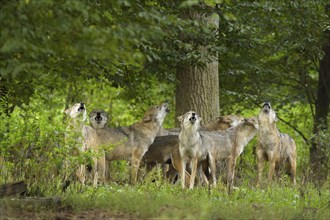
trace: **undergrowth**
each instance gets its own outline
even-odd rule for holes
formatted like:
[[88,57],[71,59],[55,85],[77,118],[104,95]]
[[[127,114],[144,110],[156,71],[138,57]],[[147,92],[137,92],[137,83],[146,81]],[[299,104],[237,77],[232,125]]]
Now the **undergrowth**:
[[[329,179],[325,181],[323,185],[316,185],[311,181],[300,178],[296,187],[292,186],[289,178],[276,179],[270,186],[265,180],[260,188],[255,188],[252,180],[246,178],[236,181],[238,188],[234,190],[232,194],[228,195],[226,184],[220,180],[215,188],[198,186],[191,190],[187,189],[181,189],[181,184],[171,184],[164,178],[160,169],[154,169],[145,175],[137,184],[133,186],[123,182],[110,182],[99,187],[86,186],[82,187],[78,182],[71,184],[63,193],[57,181],[40,188],[45,198],[59,198],[61,206],[54,206],[53,210],[38,207],[29,208],[29,212],[37,213],[36,216],[40,216],[45,210],[54,214],[66,212],[72,213],[103,212],[116,216],[134,218],[187,219],[319,219],[330,219],[330,198]],[[13,201],[4,200],[0,201],[12,210],[25,208],[21,203]],[[30,186],[30,192],[36,192],[35,186]]]
[[310,183],[294,187],[290,186],[284,186],[276,180],[270,187],[266,183],[263,187],[255,189],[245,182],[229,196],[223,184],[219,183],[217,187],[210,189],[206,187],[197,187],[192,190],[186,189],[182,191],[180,184],[172,185],[163,180],[159,172],[154,172],[147,176],[145,180],[134,186],[126,185],[120,185],[113,183],[98,187],[99,188],[87,187],[80,192],[73,188],[69,189],[63,196],[65,204],[72,206],[75,211],[98,209],[129,213],[136,217],[144,218],[211,219],[329,219],[330,201],[329,181],[320,188]]
[[[287,187],[283,187],[275,184],[264,189],[254,189],[243,186],[231,195],[227,195],[227,191],[221,191],[216,188],[210,190],[206,188],[196,188],[192,190],[182,190],[179,186],[175,186],[165,183],[155,187],[155,183],[151,183],[147,185],[128,186],[130,185],[119,186],[112,184],[97,188],[87,188],[81,193],[68,193],[64,195],[64,199],[65,203],[69,204],[77,211],[81,210],[100,209],[109,209],[113,211],[130,213],[137,217],[147,218],[173,218],[204,219],[276,219],[329,219],[329,189],[324,188],[317,190],[312,186],[306,186],[304,189]],[[302,195],[301,190],[305,193]]]

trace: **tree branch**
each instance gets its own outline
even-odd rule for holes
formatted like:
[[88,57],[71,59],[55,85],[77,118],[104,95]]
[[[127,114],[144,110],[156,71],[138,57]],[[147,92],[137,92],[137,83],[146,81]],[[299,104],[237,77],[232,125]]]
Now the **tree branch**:
[[277,115],[277,118],[283,122],[294,130],[302,137],[306,144],[310,144],[310,142],[306,136],[299,130],[293,126],[293,125],[286,121],[281,118]]

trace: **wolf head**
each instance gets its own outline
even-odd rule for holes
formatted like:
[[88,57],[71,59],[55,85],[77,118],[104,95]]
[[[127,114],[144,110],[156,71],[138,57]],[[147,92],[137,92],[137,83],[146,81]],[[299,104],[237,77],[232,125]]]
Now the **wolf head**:
[[89,117],[91,125],[94,129],[102,129],[107,126],[108,120],[108,115],[104,110],[100,109],[95,109],[90,112]]
[[143,122],[147,123],[148,122],[155,122],[160,125],[162,124],[166,116],[170,111],[168,107],[168,103],[166,100],[164,103],[163,101],[160,105],[154,106],[153,106],[145,113],[143,118]]
[[267,122],[268,123],[274,123],[278,120],[275,112],[272,108],[270,103],[268,102],[264,102],[258,116],[259,123]]
[[77,103],[72,106],[64,111],[64,112],[69,118],[74,119],[81,119],[81,121],[85,121],[86,119],[86,115],[87,113],[85,104],[82,101],[81,103]]
[[244,119],[244,123],[251,125],[256,129],[259,129],[259,125],[258,118],[256,117],[250,117],[252,118],[248,118]]
[[185,115],[180,116],[177,118],[180,122],[181,124],[181,128],[184,129],[189,129],[189,128],[197,130],[200,128],[202,119],[195,111],[189,111],[184,114]]

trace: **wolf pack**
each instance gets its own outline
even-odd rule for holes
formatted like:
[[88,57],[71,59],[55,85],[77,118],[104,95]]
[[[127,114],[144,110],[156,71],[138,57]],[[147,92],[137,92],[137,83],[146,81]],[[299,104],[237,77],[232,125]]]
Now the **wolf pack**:
[[119,160],[128,160],[130,165],[130,183],[134,184],[138,181],[139,169],[142,164],[146,166],[148,170],[156,166],[161,167],[165,177],[172,183],[180,182],[182,188],[188,187],[192,190],[198,183],[211,187],[215,187],[220,173],[219,164],[225,161],[227,186],[229,194],[234,187],[235,168],[238,157],[242,154],[246,145],[257,135],[257,142],[255,153],[257,164],[257,177],[256,186],[260,185],[265,162],[269,162],[268,177],[268,182],[271,183],[275,175],[279,175],[282,169],[290,175],[293,186],[296,182],[296,161],[297,157],[295,141],[288,135],[280,132],[276,125],[278,119],[269,102],[263,103],[258,116],[247,118],[236,115],[226,115],[217,118],[207,124],[203,124],[202,119],[196,111],[189,111],[177,118],[180,123],[180,128],[166,129],[162,127],[163,122],[169,111],[168,102],[163,102],[158,105],[154,106],[147,110],[141,120],[129,126],[123,127],[112,127],[108,125],[110,117],[103,109],[95,109],[90,112],[89,117],[90,125],[86,125],[87,111],[84,103],[77,103],[65,110],[68,120],[68,126],[81,134],[77,141],[79,150],[83,152],[90,150],[94,152],[92,160],[90,175],[87,175],[87,164],[82,164],[73,172],[83,186],[88,178],[93,186],[97,186],[111,180],[110,166],[112,161]]

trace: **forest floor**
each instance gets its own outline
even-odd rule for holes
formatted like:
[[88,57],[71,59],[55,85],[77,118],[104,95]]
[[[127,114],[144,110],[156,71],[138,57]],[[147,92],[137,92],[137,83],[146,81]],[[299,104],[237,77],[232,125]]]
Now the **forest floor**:
[[17,219],[21,220],[40,219],[54,219],[58,220],[85,219],[101,219],[99,220],[108,219],[137,219],[137,217],[133,217],[132,215],[124,213],[117,213],[107,210],[93,210],[76,212],[70,211],[50,211],[36,212],[24,210],[17,210],[14,212],[7,212],[1,213],[0,219],[3,220],[10,220]]
[[0,199],[0,220],[7,220],[18,219],[22,220],[33,219],[55,219],[59,220],[74,219],[131,219],[137,219],[138,217],[131,214],[122,212],[118,212],[106,209],[99,209],[79,210],[75,210],[69,205],[63,205],[58,202],[50,203],[43,198],[38,199],[36,198],[23,198],[21,199],[15,198]]
[[225,184],[219,183],[216,188],[197,187],[192,190],[182,190],[180,186],[167,183],[162,181],[149,181],[149,180],[135,186],[125,185],[119,185],[114,183],[96,188],[88,186],[79,190],[73,186],[65,192],[45,192],[41,197],[13,196],[0,198],[0,220],[25,219],[107,219],[287,219],[309,219],[326,220],[330,219],[330,196],[329,181],[325,182],[323,186],[317,186],[310,183],[300,184],[293,188],[288,180],[281,182],[276,182],[270,186],[266,184],[260,188],[256,188],[248,182],[242,182],[239,187],[229,196]]

